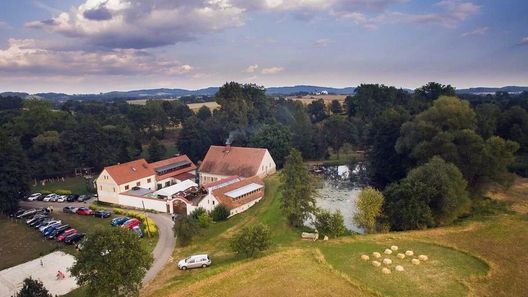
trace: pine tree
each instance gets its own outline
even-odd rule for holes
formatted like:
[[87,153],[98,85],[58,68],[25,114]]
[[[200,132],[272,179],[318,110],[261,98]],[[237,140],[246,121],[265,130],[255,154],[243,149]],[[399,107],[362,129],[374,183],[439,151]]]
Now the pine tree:
[[148,151],[148,161],[151,162],[155,162],[161,160],[165,156],[166,152],[166,148],[156,137],[152,137],[152,138],[149,144]]

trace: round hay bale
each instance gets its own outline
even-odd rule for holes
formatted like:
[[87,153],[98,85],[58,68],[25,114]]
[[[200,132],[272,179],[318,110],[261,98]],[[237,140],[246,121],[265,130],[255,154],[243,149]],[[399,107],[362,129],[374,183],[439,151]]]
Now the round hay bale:
[[382,255],[378,252],[373,252],[373,256],[376,258],[380,258],[381,256]]
[[411,263],[415,265],[419,265],[420,264],[420,260],[418,259],[413,259],[412,258]]
[[396,271],[403,272],[404,270],[403,266],[399,265],[398,264],[395,268]]
[[392,260],[387,258],[385,258],[384,260],[383,258],[383,263],[386,265],[391,265],[392,264]]
[[392,254],[392,250],[390,249],[385,249],[384,253],[388,255]]
[[362,260],[367,261],[369,260],[369,256],[367,255],[362,255],[361,258]]
[[410,250],[407,250],[405,253],[406,256],[413,256],[414,254],[414,252]]
[[393,251],[397,251],[399,249],[398,246],[394,245],[392,246],[391,247],[392,252]]
[[372,265],[375,267],[380,267],[381,265],[382,264],[378,261],[372,261]]
[[381,270],[383,274],[391,274],[391,270],[385,267],[383,268],[381,269],[383,270]]
[[428,260],[428,256],[424,255],[419,255],[418,258],[420,261],[427,261]]
[[401,253],[398,253],[397,256],[399,259],[404,259],[405,258],[405,254]]

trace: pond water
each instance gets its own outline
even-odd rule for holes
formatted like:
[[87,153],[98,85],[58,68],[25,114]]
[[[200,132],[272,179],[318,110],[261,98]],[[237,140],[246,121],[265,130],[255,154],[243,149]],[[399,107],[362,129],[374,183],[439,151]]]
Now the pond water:
[[[365,165],[361,163],[356,164],[333,166],[320,166],[312,168],[311,172],[316,176],[319,181],[317,188],[317,194],[316,202],[318,207],[328,210],[332,212],[340,210],[344,218],[345,227],[354,232],[363,233],[362,229],[353,224],[353,217],[356,209],[355,202],[362,187],[367,184],[367,177]],[[306,222],[307,226],[312,226],[311,219]]]

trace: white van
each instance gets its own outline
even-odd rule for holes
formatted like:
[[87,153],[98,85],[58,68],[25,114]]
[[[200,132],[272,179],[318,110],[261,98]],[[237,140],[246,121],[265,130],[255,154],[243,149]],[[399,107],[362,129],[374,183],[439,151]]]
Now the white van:
[[180,260],[178,263],[178,268],[182,270],[185,270],[189,268],[198,268],[200,267],[205,268],[211,265],[211,260],[207,254],[200,254],[198,255],[193,255],[185,259]]

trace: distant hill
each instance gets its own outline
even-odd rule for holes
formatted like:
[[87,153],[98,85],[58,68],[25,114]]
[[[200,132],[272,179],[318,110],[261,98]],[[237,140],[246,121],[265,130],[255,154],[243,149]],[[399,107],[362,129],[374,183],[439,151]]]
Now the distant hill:
[[[127,91],[114,91],[105,93],[93,94],[76,94],[54,93],[42,93],[30,94],[22,92],[6,92],[0,93],[0,96],[18,96],[24,98],[38,98],[53,101],[82,100],[89,100],[140,99],[172,99],[184,96],[212,96],[218,91],[219,87],[209,87],[204,89],[193,90],[181,89],[177,88],[171,89],[167,88],[135,90]],[[306,94],[319,93],[325,91],[331,94],[348,95],[354,94],[356,87],[351,87],[339,88],[305,85],[295,85],[297,86],[274,87],[270,87],[265,90],[268,95],[290,95],[306,93]],[[488,94],[500,91],[512,93],[519,93],[524,91],[528,91],[528,87],[514,86],[508,86],[504,87],[478,87],[455,90],[459,94]],[[412,92],[409,88],[404,90]]]

